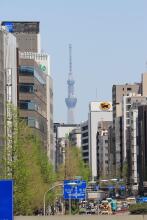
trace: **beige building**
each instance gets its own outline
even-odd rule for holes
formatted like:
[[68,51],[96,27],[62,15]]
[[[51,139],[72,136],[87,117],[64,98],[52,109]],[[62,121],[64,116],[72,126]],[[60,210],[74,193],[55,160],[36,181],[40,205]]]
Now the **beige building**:
[[113,104],[112,102],[113,108],[113,124],[115,119],[117,117],[123,116],[122,115],[122,102],[123,96],[127,96],[131,93],[133,93],[137,94],[141,93],[140,83],[135,83],[137,84],[131,84],[117,85],[113,85],[112,90],[112,100]]
[[122,105],[123,97],[133,93],[135,94],[139,94],[141,92],[141,88],[140,83],[136,83],[134,84],[115,85],[113,85],[112,90],[112,97],[113,115],[113,141],[112,146],[114,154],[113,157],[113,163],[115,168],[115,172],[118,173],[122,172],[123,160],[124,160],[122,152],[123,152],[123,146],[122,131],[123,127],[122,122]]
[[[49,55],[45,53],[41,53],[27,52],[20,52],[19,56],[21,60],[33,60],[35,64],[36,63],[38,71],[42,74],[38,76],[35,68],[34,76],[37,76],[41,83],[43,83],[43,89],[42,93],[43,97],[41,97],[41,99],[43,98],[43,103],[42,108],[45,103],[44,109],[45,110],[43,110],[46,115],[45,118],[46,116],[47,130],[44,132],[47,132],[47,141],[46,145],[47,149],[47,153],[48,157],[53,164],[55,163],[55,153],[53,145],[53,82],[50,71],[50,59]],[[42,76],[45,82],[46,83],[42,82],[42,81]]]
[[24,119],[29,127],[31,127],[37,131],[40,135],[43,144],[46,150],[47,150],[47,113],[46,108],[47,110],[46,91],[46,76],[40,69],[38,65],[35,60],[31,59],[20,59],[19,62],[19,80],[18,89],[19,95],[18,106],[20,110],[20,117]]
[[7,28],[9,32],[14,33],[12,34],[16,37],[19,50],[23,52],[36,52],[40,53],[41,52],[40,35],[40,24],[39,22],[23,21],[3,21],[1,24]]
[[145,73],[143,73],[142,76],[142,83],[141,81],[142,87],[141,85],[142,90],[142,94],[143,96],[147,96],[147,72]]
[[24,22],[18,21],[3,21],[2,23],[3,27],[13,34],[16,38],[19,51],[19,98],[18,103],[21,110],[21,116],[25,118],[29,126],[33,127],[38,130],[41,135],[42,140],[47,151],[47,154],[50,160],[54,163],[53,137],[53,81],[50,72],[50,59],[48,55],[49,54],[41,53],[40,30],[40,23],[35,21],[31,22],[31,21]]

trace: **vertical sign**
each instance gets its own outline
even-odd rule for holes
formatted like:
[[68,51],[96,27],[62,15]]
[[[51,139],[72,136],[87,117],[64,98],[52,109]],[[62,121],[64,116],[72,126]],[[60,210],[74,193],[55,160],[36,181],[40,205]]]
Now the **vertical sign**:
[[13,181],[11,180],[0,180],[0,220],[13,220]]

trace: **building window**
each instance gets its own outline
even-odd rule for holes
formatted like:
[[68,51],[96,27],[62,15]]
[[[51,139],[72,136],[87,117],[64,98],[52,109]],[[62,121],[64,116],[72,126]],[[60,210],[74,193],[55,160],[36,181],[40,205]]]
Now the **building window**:
[[88,157],[88,152],[83,152],[83,157]]
[[37,105],[34,101],[28,100],[21,100],[19,103],[19,107],[20,109],[31,110],[37,110]]
[[129,111],[131,107],[131,105],[127,105],[126,108],[127,111]]
[[88,126],[84,126],[83,128],[82,126],[82,131],[88,130]]
[[86,146],[82,146],[82,150],[84,151],[85,150],[89,150],[88,145],[84,145]]
[[32,83],[25,83],[27,84],[23,83],[25,84],[19,84],[19,92],[29,93],[33,93],[34,91],[34,84]]
[[126,122],[127,125],[131,124],[130,123],[130,119],[127,119]]
[[38,128],[39,130],[39,123],[36,119],[35,117],[28,117],[28,126],[34,128]]
[[86,132],[82,134],[82,137],[87,137],[88,136],[88,132]]
[[31,76],[34,75],[34,68],[30,66],[20,66],[19,69],[19,74],[22,75],[27,75]]
[[82,139],[82,144],[88,143],[88,139],[84,139],[83,141]]
[[133,89],[131,88],[127,88],[127,91],[131,91]]

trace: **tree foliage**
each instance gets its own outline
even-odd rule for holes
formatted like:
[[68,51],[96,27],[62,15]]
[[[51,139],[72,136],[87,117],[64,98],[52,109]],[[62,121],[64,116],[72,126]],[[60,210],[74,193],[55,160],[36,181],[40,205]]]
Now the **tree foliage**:
[[90,170],[87,164],[85,164],[82,158],[81,152],[79,148],[74,146],[69,146],[65,151],[65,162],[59,167],[58,172],[58,178],[59,180],[66,179],[73,179],[77,176],[81,176],[84,180],[88,181],[90,174]]
[[[14,211],[15,215],[33,215],[34,211],[43,207],[43,198],[44,194],[53,183],[56,177],[52,166],[49,162],[47,157],[46,150],[44,149],[39,137],[38,133],[34,130],[28,127],[24,121],[19,119],[17,111],[11,109],[11,114],[13,115],[12,120],[11,129],[13,126],[13,135],[8,135],[6,143],[8,143],[8,139],[12,139],[9,143],[13,143],[10,150],[10,145],[6,146],[6,150],[4,156],[4,161],[6,169],[5,170],[5,174],[2,178],[12,178],[14,181]],[[9,156],[7,155],[9,150]]]

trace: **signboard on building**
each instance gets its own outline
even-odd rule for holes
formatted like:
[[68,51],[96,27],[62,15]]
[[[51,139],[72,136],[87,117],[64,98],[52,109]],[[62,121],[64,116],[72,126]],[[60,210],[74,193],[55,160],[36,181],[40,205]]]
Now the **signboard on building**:
[[104,101],[102,102],[91,102],[90,105],[90,111],[103,112],[109,112],[110,111],[111,113],[112,109],[112,102],[108,101]]
[[4,21],[0,24],[2,24],[2,26],[6,26],[9,32],[14,33],[39,33],[39,22],[24,22],[8,21]]
[[86,181],[84,180],[64,180],[64,189],[63,193],[64,199],[85,199],[86,197]]
[[13,220],[13,181],[11,180],[0,180],[0,220]]

